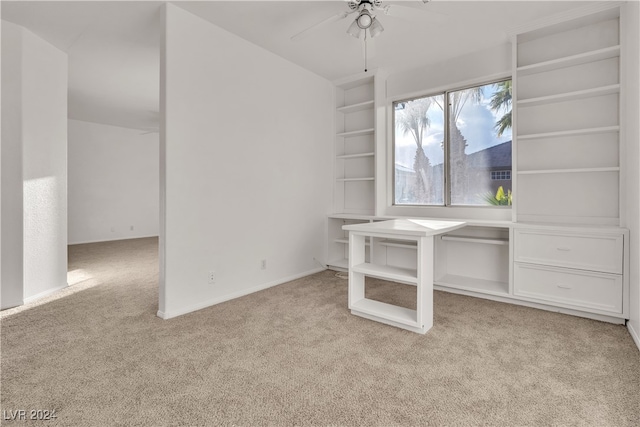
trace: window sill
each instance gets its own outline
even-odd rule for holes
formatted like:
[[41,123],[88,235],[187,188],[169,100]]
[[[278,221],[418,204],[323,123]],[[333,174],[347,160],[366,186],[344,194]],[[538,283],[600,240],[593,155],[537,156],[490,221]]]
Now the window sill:
[[439,206],[401,206],[395,205],[393,206],[387,206],[383,215],[397,217],[410,217],[419,218],[423,217],[436,218],[465,219],[495,221],[512,221],[512,206],[480,206],[476,207],[462,206],[451,206],[447,207]]

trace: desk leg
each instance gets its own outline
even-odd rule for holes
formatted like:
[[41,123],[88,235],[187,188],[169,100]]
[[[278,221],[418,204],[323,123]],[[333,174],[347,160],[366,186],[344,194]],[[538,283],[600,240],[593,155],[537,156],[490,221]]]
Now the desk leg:
[[417,286],[417,322],[422,333],[426,333],[433,325],[433,292],[434,270],[434,236],[428,236],[426,237],[421,237],[417,246],[417,277],[418,281]]
[[349,235],[349,262],[348,285],[348,305],[350,310],[354,304],[365,298],[365,278],[363,273],[354,273],[353,267],[365,262],[366,245],[365,244],[365,236],[350,232]]

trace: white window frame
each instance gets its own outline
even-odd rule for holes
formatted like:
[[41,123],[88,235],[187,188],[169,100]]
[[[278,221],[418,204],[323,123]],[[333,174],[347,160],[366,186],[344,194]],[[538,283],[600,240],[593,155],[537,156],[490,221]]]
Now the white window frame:
[[[450,93],[475,87],[493,84],[513,79],[513,75],[500,75],[485,79],[470,81],[459,85],[455,84],[429,91],[414,93],[409,96],[403,96],[388,99],[388,121],[389,131],[388,135],[390,143],[388,147],[389,160],[388,165],[387,214],[397,216],[428,216],[462,218],[510,219],[512,206],[472,205],[454,205],[450,204],[451,194],[449,171],[449,107],[444,112],[445,133],[444,156],[444,205],[425,205],[395,204],[395,103],[409,101],[421,98],[443,95],[446,104]],[[513,150],[511,175],[514,176],[515,138],[515,129],[512,128],[512,144]]]

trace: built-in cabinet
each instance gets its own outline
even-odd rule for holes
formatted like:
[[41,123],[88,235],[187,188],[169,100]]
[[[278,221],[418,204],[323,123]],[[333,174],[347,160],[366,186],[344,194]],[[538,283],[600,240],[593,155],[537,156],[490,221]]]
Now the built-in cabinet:
[[624,272],[629,259],[624,258],[628,250],[628,231],[615,228],[589,228],[585,229],[529,226],[515,229],[514,246],[514,296],[546,304],[620,318],[628,317],[628,275]]
[[[601,6],[597,11],[577,15],[572,19],[558,19],[521,31],[513,37],[513,221],[490,221],[465,218],[466,226],[434,238],[434,289],[441,290],[620,323],[629,316],[629,234],[623,225],[624,129],[621,98],[624,94],[624,48],[621,44],[620,7]],[[345,271],[349,265],[349,236],[342,226],[401,218],[384,216],[377,212],[375,180],[387,180],[385,167],[376,168],[375,104],[386,100],[377,100],[373,76],[338,83],[336,89],[336,184],[334,213],[328,217],[328,267]],[[390,238],[364,240],[363,259],[368,263],[412,271],[417,268],[416,242]],[[378,150],[387,148],[378,143]]]

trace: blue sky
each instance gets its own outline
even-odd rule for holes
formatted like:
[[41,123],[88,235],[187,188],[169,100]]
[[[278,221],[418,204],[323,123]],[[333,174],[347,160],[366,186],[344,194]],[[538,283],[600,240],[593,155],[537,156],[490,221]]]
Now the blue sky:
[[[503,110],[495,114],[489,107],[489,102],[495,90],[495,85],[488,85],[484,87],[482,100],[478,104],[468,101],[463,108],[458,119],[458,127],[466,139],[468,144],[465,152],[468,154],[511,140],[511,131],[509,128],[499,139],[494,128],[496,121],[504,114]],[[444,115],[441,109],[434,102],[427,113],[431,123],[423,140],[423,147],[432,164],[438,164],[443,162],[443,152],[441,144],[444,137]],[[411,135],[404,135],[396,131],[395,139],[396,149],[396,162],[412,168],[416,145],[415,141]]]

